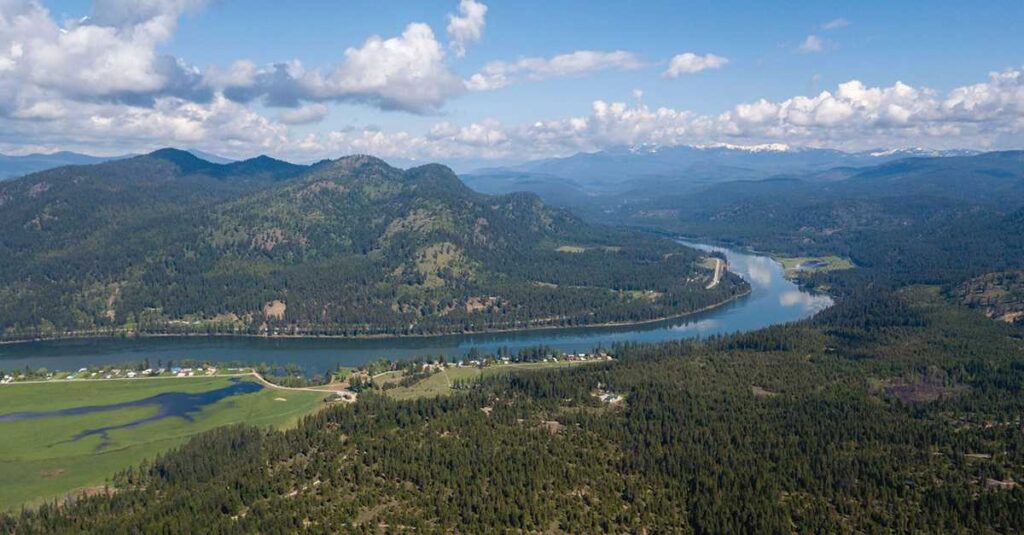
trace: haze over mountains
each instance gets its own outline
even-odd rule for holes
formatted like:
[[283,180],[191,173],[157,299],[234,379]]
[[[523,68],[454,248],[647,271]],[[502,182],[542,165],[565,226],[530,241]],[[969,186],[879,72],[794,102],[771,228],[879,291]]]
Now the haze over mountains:
[[[921,148],[897,149],[879,149],[851,153],[838,150],[790,146],[785,144],[743,145],[716,143],[704,145],[655,146],[651,145],[614,147],[594,153],[579,153],[567,157],[542,159],[493,166],[480,159],[452,158],[444,161],[462,175],[487,186],[486,193],[498,193],[492,187],[507,190],[515,185],[517,176],[568,180],[576,186],[586,188],[600,188],[647,178],[707,174],[712,177],[738,179],[758,178],[767,174],[827,169],[846,166],[857,167],[871,165],[908,157],[940,157],[979,154],[972,149],[936,150]],[[127,158],[135,155],[97,156],[67,151],[19,156],[0,154],[0,180],[66,165],[82,165]],[[226,164],[235,160],[195,148],[183,149],[211,163]],[[407,168],[429,163],[403,158],[382,158],[397,167]],[[504,176],[509,177],[506,186],[500,178]]]
[[[128,158],[134,155],[106,156],[96,156],[68,151],[61,151],[52,153],[38,153],[18,156],[0,154],[0,181],[68,165],[87,165]],[[222,164],[231,163],[233,160],[195,149],[186,150],[198,157],[211,162]]]
[[606,195],[620,196],[624,194],[643,196],[646,192],[667,193],[684,193],[711,184],[735,180],[756,180],[786,175],[803,175],[819,173],[818,178],[824,180],[848,176],[850,169],[875,165],[911,157],[945,157],[978,154],[972,150],[882,149],[850,153],[838,150],[801,147],[778,144],[744,146],[724,144],[697,146],[686,145],[663,147],[646,146],[614,148],[593,153],[581,153],[565,158],[545,159],[512,166],[479,169],[462,175],[467,184],[483,192],[498,193],[521,190],[536,192],[548,201],[565,206],[580,206],[580,196],[595,197]]
[[7,179],[66,165],[83,165],[99,163],[117,158],[99,157],[65,151],[47,154],[33,154],[18,156],[0,154],[0,180]]

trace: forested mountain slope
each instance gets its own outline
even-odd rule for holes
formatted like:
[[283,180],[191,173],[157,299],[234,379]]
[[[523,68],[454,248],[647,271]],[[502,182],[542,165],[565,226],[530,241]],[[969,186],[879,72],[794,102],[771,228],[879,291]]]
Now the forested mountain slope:
[[0,185],[0,330],[5,338],[129,332],[170,333],[416,334],[646,320],[684,313],[717,303],[743,292],[743,282],[733,277],[711,290],[704,290],[709,274],[694,251],[664,240],[583,223],[565,212],[546,208],[535,195],[524,194],[490,197],[468,190],[449,169],[433,164],[402,172],[372,157],[355,156],[304,167],[263,157],[229,164],[213,164],[185,152],[167,149],[144,156],[100,165],[58,168]]

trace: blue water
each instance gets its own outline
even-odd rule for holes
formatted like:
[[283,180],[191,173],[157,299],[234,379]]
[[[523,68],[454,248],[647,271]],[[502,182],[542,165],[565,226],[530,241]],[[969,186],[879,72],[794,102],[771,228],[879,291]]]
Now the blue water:
[[178,417],[190,422],[194,420],[194,416],[205,407],[232,396],[260,391],[264,386],[254,382],[232,379],[232,384],[222,388],[196,393],[171,392],[163,393],[139,400],[103,405],[91,405],[51,411],[27,412],[19,412],[0,414],[0,422],[38,419],[51,417],[70,416],[103,412],[110,412],[128,408],[145,407],[156,407],[156,413],[127,423],[84,430],[73,436],[71,441],[77,441],[90,436],[101,436],[101,442],[96,449],[103,449],[109,445],[109,431],[132,428],[167,418]]
[[53,370],[75,370],[81,367],[148,360],[154,365],[159,361],[190,359],[206,361],[281,364],[296,363],[309,373],[321,372],[339,365],[356,366],[381,358],[402,359],[443,355],[449,358],[461,357],[474,348],[489,353],[505,346],[513,351],[527,347],[545,345],[568,351],[587,351],[599,345],[607,347],[618,342],[657,342],[753,330],[806,318],[832,305],[828,296],[805,292],[784,277],[782,266],[770,258],[723,248],[686,243],[700,249],[725,253],[730,270],[751,283],[752,294],[719,308],[687,317],[642,325],[600,328],[573,328],[485,334],[379,339],[339,339],[335,338],[303,339],[236,337],[184,337],[127,339],[109,338],[58,340],[0,346],[0,369],[15,370],[27,366],[33,369],[44,367]]

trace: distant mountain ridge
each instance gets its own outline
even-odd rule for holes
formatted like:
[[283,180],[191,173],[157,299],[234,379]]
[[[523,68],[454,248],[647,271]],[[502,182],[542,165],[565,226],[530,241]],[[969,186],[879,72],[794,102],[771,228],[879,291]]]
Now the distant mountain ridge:
[[797,256],[833,255],[848,256],[860,267],[886,266],[887,276],[915,284],[957,283],[980,274],[1020,268],[1024,250],[1024,151],[1000,151],[968,156],[906,158],[861,168],[847,168],[824,181],[820,174],[753,181],[734,181],[710,185],[690,193],[652,197],[620,205],[607,216],[617,222],[711,240],[727,239],[734,243],[752,245]]
[[[127,159],[136,156],[132,154],[114,156],[96,156],[68,151],[62,151],[51,153],[40,153],[18,156],[0,154],[0,181],[68,165],[91,165],[110,161]],[[195,149],[189,149],[185,151],[211,163],[224,164],[235,162],[233,160]]]
[[954,157],[980,154],[969,150],[936,151],[923,148],[845,152],[840,150],[792,146],[778,143],[746,146],[717,143],[705,145],[653,146],[620,146],[593,153],[579,153],[569,157],[539,160],[513,166],[486,168],[462,175],[467,184],[483,192],[495,194],[516,191],[530,191],[540,194],[548,203],[583,210],[595,202],[607,204],[633,199],[643,199],[649,195],[686,194],[714,184],[740,180],[763,180],[769,178],[792,176],[808,177],[815,174],[822,180],[833,180],[846,177],[857,169],[912,157]]
[[12,178],[23,175],[67,165],[85,165],[94,164],[121,158],[122,157],[99,157],[65,151],[47,154],[33,154],[18,156],[0,154],[0,180]]

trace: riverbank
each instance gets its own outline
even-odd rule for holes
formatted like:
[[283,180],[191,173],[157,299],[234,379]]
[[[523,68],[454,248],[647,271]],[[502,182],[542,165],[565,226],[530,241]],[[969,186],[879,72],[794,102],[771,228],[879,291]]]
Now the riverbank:
[[785,277],[782,266],[770,258],[715,247],[724,255],[729,271],[749,282],[749,290],[698,311],[640,322],[563,327],[558,326],[435,336],[409,335],[395,337],[257,336],[218,335],[208,336],[156,335],[136,338],[82,337],[0,345],[0,369],[78,369],[84,366],[144,362],[193,361],[214,363],[223,368],[264,363],[273,366],[296,364],[309,374],[329,372],[336,364],[354,368],[379,359],[400,360],[442,356],[456,361],[474,350],[489,354],[507,350],[513,352],[542,346],[569,353],[587,352],[597,347],[609,348],[622,343],[653,343],[755,330],[770,326],[806,319],[831,305],[829,296],[807,291]]
[[294,340],[383,340],[416,339],[495,334],[526,333],[559,330],[623,328],[655,324],[681,319],[700,314],[719,308],[750,295],[753,289],[748,285],[744,290],[724,300],[690,311],[644,320],[624,321],[577,325],[542,325],[517,328],[487,329],[455,332],[424,334],[369,334],[347,335],[284,334],[216,333],[143,333],[127,331],[79,331],[52,336],[10,340],[0,340],[0,346],[67,340],[114,339],[136,340],[145,339],[186,338],[238,338]]

